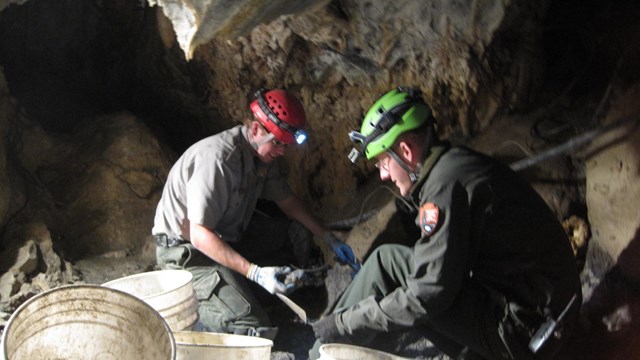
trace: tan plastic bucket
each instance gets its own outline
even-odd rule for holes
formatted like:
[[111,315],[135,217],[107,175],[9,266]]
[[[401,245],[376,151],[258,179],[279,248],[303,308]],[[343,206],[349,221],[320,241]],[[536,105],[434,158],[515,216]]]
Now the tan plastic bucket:
[[180,331],[174,333],[174,337],[176,341],[177,354],[176,360],[200,360],[219,359],[238,360],[242,359],[263,360],[269,360],[273,343],[272,341],[264,338],[240,335],[206,332]]
[[320,357],[321,360],[396,360],[406,360],[408,359],[399,356],[376,350],[352,345],[333,343],[321,345],[319,349]]
[[143,300],[159,312],[165,319],[173,331],[192,330],[198,319],[198,303],[192,283],[193,275],[185,270],[162,270],[142,273],[113,280],[103,284],[103,286],[126,292]]
[[67,359],[122,360],[129,359],[144,360],[175,359],[176,353],[175,343],[169,326],[157,311],[139,299],[124,292],[95,285],[72,285],[57,288],[38,294],[21,305],[10,317],[2,337],[2,360]]

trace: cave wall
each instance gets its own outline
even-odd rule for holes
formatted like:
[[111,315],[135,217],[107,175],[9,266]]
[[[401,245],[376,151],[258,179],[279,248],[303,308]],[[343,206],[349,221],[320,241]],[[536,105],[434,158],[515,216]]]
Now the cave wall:
[[622,126],[613,129],[591,143],[585,155],[587,160],[585,168],[586,182],[586,197],[589,216],[596,241],[612,258],[617,259],[626,251],[621,263],[624,273],[635,279],[640,280],[640,272],[636,263],[640,256],[640,221],[636,200],[640,198],[640,183],[638,179],[640,172],[640,122],[637,118],[640,114],[640,105],[637,100],[640,95],[640,86],[637,85],[618,95],[603,121],[608,125],[622,122]]
[[[0,219],[6,219],[7,212],[10,206],[11,194],[11,184],[7,175],[8,166],[7,149],[6,143],[4,140],[1,147],[0,145]],[[5,139],[9,139],[8,134],[10,118],[13,112],[13,108],[10,103],[10,94],[1,66],[0,69],[0,138]],[[1,222],[4,224],[5,220]]]
[[220,111],[224,118],[244,119],[252,90],[261,86],[286,86],[300,95],[309,113],[309,129],[312,135],[309,143],[289,155],[294,189],[312,203],[323,202],[328,206],[353,211],[354,194],[373,172],[371,164],[361,163],[354,167],[347,159],[351,146],[346,134],[359,126],[361,116],[376,98],[393,86],[408,84],[422,89],[426,98],[430,100],[439,119],[439,127],[446,136],[468,138],[488,125],[498,111],[522,109],[530,100],[528,90],[540,88],[540,27],[546,2],[500,1],[488,3],[436,1],[425,3],[411,1],[381,2],[334,1],[323,8],[294,17],[288,16],[258,26],[248,35],[232,39],[218,38],[196,49],[191,63],[204,62],[211,71],[209,104],[225,103]]
[[[160,6],[122,0],[82,2],[77,0],[64,0],[54,5],[41,0],[31,0],[23,5],[7,7],[1,14],[0,30],[7,41],[0,42],[0,59],[7,67],[12,90],[29,113],[49,131],[68,131],[84,118],[109,111],[131,110],[143,119],[161,139],[179,153],[196,140],[241,122],[248,116],[247,105],[256,89],[263,86],[289,88],[301,97],[309,113],[310,142],[287,157],[293,189],[317,208],[334,207],[352,212],[359,187],[371,177],[373,166],[363,163],[353,167],[346,158],[351,146],[345,134],[359,126],[359,119],[373,101],[392,86],[409,85],[420,87],[438,115],[441,132],[449,137],[469,138],[488,125],[498,112],[524,110],[541,81],[541,25],[548,2],[508,1],[484,2],[473,1],[389,2],[330,1],[291,15],[256,19],[249,16],[235,26],[246,28],[246,24],[259,24],[245,35],[231,36],[237,32],[223,30],[220,36],[196,48],[189,62],[175,38],[175,32]],[[270,2],[250,2],[255,8],[273,11]]]
[[[602,4],[598,2],[464,1],[327,1],[278,16],[271,11],[268,17],[233,17],[243,31],[233,31],[233,21],[228,21],[216,37],[195,46],[189,62],[177,39],[180,35],[161,6],[150,6],[148,2],[123,0],[103,1],[60,0],[54,4],[43,0],[7,4],[0,13],[0,60],[13,104],[11,108],[38,123],[48,134],[71,134],[97,118],[112,121],[102,114],[129,111],[159,139],[159,147],[179,154],[196,140],[237,124],[249,116],[247,106],[258,87],[286,87],[300,96],[308,112],[311,140],[285,157],[293,188],[328,222],[356,215],[377,174],[371,163],[352,164],[346,159],[351,147],[346,134],[357,127],[363,114],[377,97],[396,84],[418,86],[432,105],[439,121],[439,130],[451,141],[468,143],[488,153],[500,155],[515,132],[520,149],[502,157],[509,162],[557,145],[601,123],[600,119],[639,77],[632,65],[637,56],[636,19],[639,7],[631,1]],[[583,154],[565,154],[551,162],[545,161],[525,173],[561,218],[575,213],[587,217]],[[7,195],[8,187],[3,187],[5,200],[20,204],[19,195]],[[269,2],[237,2],[256,6],[256,10],[270,6]],[[624,240],[610,253],[615,257],[624,247]]]

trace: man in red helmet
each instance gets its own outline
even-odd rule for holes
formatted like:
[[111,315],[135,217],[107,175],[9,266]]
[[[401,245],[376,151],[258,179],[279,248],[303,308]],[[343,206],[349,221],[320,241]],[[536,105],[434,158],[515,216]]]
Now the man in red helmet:
[[[292,284],[285,284],[281,278],[292,270],[285,266],[275,266],[268,254],[284,254],[286,249],[294,251],[294,259],[302,267],[313,246],[313,235],[324,240],[332,249],[340,262],[358,266],[351,248],[326,229],[303,205],[300,199],[293,194],[274,160],[284,154],[287,146],[303,142],[306,138],[303,128],[306,118],[303,106],[293,94],[283,90],[259,90],[250,105],[253,118],[244,125],[240,125],[199,141],[186,150],[171,169],[158,205],[152,232],[155,240],[158,265],[164,269],[186,269],[194,275],[194,287],[200,304],[198,330],[253,335],[273,339],[277,331],[251,289],[248,278],[272,294],[292,292]],[[273,200],[289,219],[286,224],[275,218],[260,217],[254,214],[258,199]],[[304,236],[288,236],[294,231]],[[292,237],[297,240],[293,243],[286,242]]]

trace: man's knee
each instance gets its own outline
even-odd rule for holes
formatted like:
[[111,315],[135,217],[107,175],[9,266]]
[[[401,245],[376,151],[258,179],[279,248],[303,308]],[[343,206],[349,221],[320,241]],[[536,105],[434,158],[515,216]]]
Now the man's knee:
[[385,268],[394,267],[398,264],[404,264],[408,262],[411,258],[413,254],[411,248],[403,245],[395,244],[384,244],[375,249],[369,258],[369,259],[374,260],[382,267]]
[[272,326],[268,316],[254,297],[250,294],[248,290],[243,288],[241,282],[247,281],[226,269],[211,267],[189,268],[194,275],[194,288],[199,304],[199,322],[210,331],[215,331],[237,333],[236,328],[256,328]]

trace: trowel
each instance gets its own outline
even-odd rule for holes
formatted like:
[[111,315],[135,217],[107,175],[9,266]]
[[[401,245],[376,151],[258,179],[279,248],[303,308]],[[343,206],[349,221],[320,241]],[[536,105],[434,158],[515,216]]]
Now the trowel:
[[305,310],[285,295],[278,293],[275,294],[303,321],[303,323],[311,325],[314,321],[308,319]]

